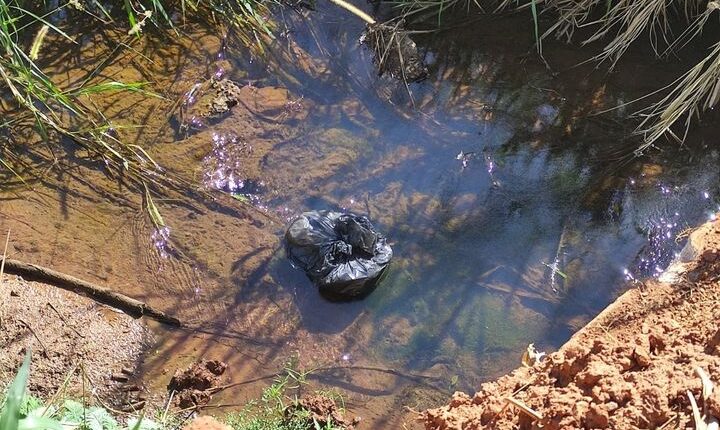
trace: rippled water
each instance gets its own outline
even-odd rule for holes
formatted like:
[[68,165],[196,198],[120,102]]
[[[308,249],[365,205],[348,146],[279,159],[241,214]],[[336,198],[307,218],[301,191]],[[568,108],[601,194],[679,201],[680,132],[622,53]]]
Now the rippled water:
[[[291,356],[306,368],[320,367],[315,381],[348,392],[349,404],[381,428],[401,419],[400,405],[428,406],[457,388],[467,390],[518,365],[521,353],[530,342],[540,349],[555,349],[635,280],[660,274],[679,249],[678,235],[720,211],[720,158],[710,131],[701,128],[683,148],[668,144],[638,159],[632,157],[633,141],[626,139],[633,127],[621,111],[594,118],[590,113],[643,93],[647,89],[633,79],[640,64],[613,78],[580,69],[565,69],[553,77],[531,52],[531,33],[513,40],[500,36],[518,24],[486,23],[417,37],[430,63],[430,78],[408,87],[386,76],[376,76],[370,53],[356,43],[363,26],[326,5],[306,18],[282,13],[283,36],[265,60],[231,44],[189,48],[195,53],[171,80],[173,89],[194,99],[199,82],[213,73],[240,82],[250,99],[264,93],[265,102],[280,93],[260,91],[272,87],[286,88],[278,109],[258,116],[232,116],[216,124],[193,123],[196,130],[157,142],[146,136],[145,141],[179,170],[192,172],[198,187],[220,191],[260,209],[239,215],[231,202],[207,206],[158,201],[168,225],[157,231],[131,213],[92,202],[90,212],[101,219],[125,219],[132,227],[128,235],[117,235],[117,221],[107,221],[104,227],[80,227],[82,217],[47,211],[48,228],[61,237],[41,253],[43,259],[73,267],[96,264],[113,285],[181,314],[195,330],[177,332],[157,327],[158,345],[142,369],[162,382],[166,369],[201,356],[220,356],[230,362],[234,381],[274,372]],[[282,222],[306,210],[335,209],[367,214],[392,242],[395,255],[389,274],[379,288],[363,302],[326,303],[302,273],[291,268],[281,249]],[[87,248],[80,247],[62,263],[47,256],[88,232],[105,239]],[[567,47],[546,48],[551,64],[575,64],[583,54]],[[2,207],[10,225],[22,218],[22,210]],[[121,260],[128,255],[136,264],[129,270]],[[102,262],[83,258],[95,254]]]

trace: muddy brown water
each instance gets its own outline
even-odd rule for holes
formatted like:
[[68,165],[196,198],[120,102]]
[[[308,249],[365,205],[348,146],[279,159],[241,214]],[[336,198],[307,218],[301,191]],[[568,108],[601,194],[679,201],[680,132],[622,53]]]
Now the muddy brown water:
[[[581,50],[562,45],[546,46],[545,55],[558,74],[550,73],[532,52],[532,36],[524,17],[474,22],[453,30],[417,37],[431,68],[428,80],[407,87],[389,77],[375,75],[371,54],[356,44],[363,25],[326,5],[304,18],[287,10],[278,12],[281,35],[264,59],[201,26],[187,26],[182,37],[168,39],[151,33],[117,51],[114,34],[87,33],[76,47],[56,42],[49,47],[42,66],[61,84],[72,85],[91,75],[94,80],[150,81],[165,100],[130,93],[93,98],[128,140],[145,148],[156,161],[214,196],[211,200],[193,193],[156,199],[168,228],[157,231],[143,211],[142,194],[99,172],[81,151],[73,151],[29,190],[7,178],[6,189],[0,196],[0,229],[12,228],[12,257],[46,265],[133,295],[182,318],[190,328],[175,331],[152,323],[157,342],[137,369],[151,387],[163,390],[174,370],[200,358],[228,361],[228,381],[241,384],[218,395],[213,403],[230,407],[257,395],[287,363],[315,371],[309,377],[312,385],[341,390],[350,409],[365,419],[367,428],[397,428],[416,425],[404,406],[419,409],[441,403],[455,389],[468,390],[517,366],[523,350],[531,341],[540,349],[555,349],[622,291],[627,280],[659,274],[679,248],[674,237],[717,211],[720,200],[719,156],[712,128],[698,127],[683,148],[668,143],[640,158],[633,158],[632,122],[625,119],[629,107],[600,117],[588,115],[656,89],[658,83],[670,82],[682,66],[646,61],[626,63],[614,75],[573,66],[586,57]],[[364,301],[342,304],[323,301],[303,274],[290,267],[280,245],[285,222],[302,211],[328,208],[366,213],[394,244],[395,258],[384,284]],[[207,122],[185,134],[178,126],[174,103],[215,73],[242,84],[243,101],[221,122]],[[31,162],[42,169],[53,164],[41,144],[29,145]],[[99,61],[114,50],[114,59],[95,71]],[[252,202],[259,210],[247,210],[239,200]],[[203,115],[189,109],[184,120]]]

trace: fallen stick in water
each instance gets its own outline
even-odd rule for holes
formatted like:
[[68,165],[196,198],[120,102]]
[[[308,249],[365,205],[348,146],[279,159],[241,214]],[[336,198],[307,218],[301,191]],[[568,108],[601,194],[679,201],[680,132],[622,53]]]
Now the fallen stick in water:
[[154,308],[145,303],[111,290],[54,270],[37,265],[0,257],[4,266],[5,272],[19,275],[28,280],[43,282],[87,297],[95,301],[118,309],[135,318],[139,318],[143,316],[149,317],[163,323],[174,326],[183,326],[180,320]]
[[363,20],[369,25],[373,25],[377,24],[376,20],[355,6],[343,0],[329,0],[334,4],[343,8],[352,13]]

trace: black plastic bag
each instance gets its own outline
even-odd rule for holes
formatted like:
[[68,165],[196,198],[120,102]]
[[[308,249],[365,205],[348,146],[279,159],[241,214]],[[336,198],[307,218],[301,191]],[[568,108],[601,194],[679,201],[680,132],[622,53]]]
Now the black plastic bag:
[[287,256],[297,267],[301,268],[318,287],[323,295],[330,299],[339,300],[361,298],[373,291],[381,279],[392,257],[392,250],[384,236],[377,231],[366,217],[352,214],[329,211],[310,211],[302,214],[292,222],[285,235]]

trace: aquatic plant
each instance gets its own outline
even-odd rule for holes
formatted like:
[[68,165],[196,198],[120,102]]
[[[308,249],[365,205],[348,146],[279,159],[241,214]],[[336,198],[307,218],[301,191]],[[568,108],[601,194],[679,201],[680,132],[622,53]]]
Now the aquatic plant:
[[[32,130],[46,143],[50,141],[52,135],[67,139],[87,151],[92,158],[102,162],[103,166],[142,189],[141,184],[147,189],[147,183],[166,186],[168,182],[156,173],[161,169],[141,147],[123,142],[116,130],[100,111],[85,102],[81,98],[106,92],[123,91],[133,91],[155,96],[152,92],[145,90],[145,83],[105,82],[71,88],[61,88],[52,81],[35,62],[42,49],[43,39],[50,30],[71,41],[71,37],[45,18],[57,10],[48,11],[41,15],[21,7],[17,0],[0,0],[0,48],[5,52],[0,58],[0,88],[3,92],[5,119],[2,127],[10,134],[28,135],[25,131]],[[0,163],[17,177],[22,183],[27,184],[29,178],[20,175],[20,167],[33,175],[37,174],[10,145],[5,145],[0,155]],[[26,32],[36,30],[36,35],[29,54],[25,53],[22,43],[27,37]]]
[[[602,0],[399,0],[395,4],[402,10],[401,16],[416,19],[440,18],[453,11],[463,10],[467,13],[497,13],[510,10],[531,13],[537,47],[542,57],[542,40],[552,37],[570,42],[578,38],[583,47],[596,42],[605,45],[587,61],[605,64],[612,70],[635,42],[646,36],[655,55],[659,58],[665,58],[676,53],[702,34],[711,18],[720,13],[720,2],[716,0],[693,1],[653,0],[621,0],[614,2]],[[639,155],[666,134],[679,142],[683,142],[693,121],[703,112],[714,107],[720,100],[720,42],[711,44],[707,55],[677,80],[649,95],[666,94],[660,100],[634,113],[639,122],[636,132],[643,140],[636,151]],[[541,32],[539,18],[543,13],[550,25]],[[684,130],[680,133],[672,128],[679,123],[684,123]]]

